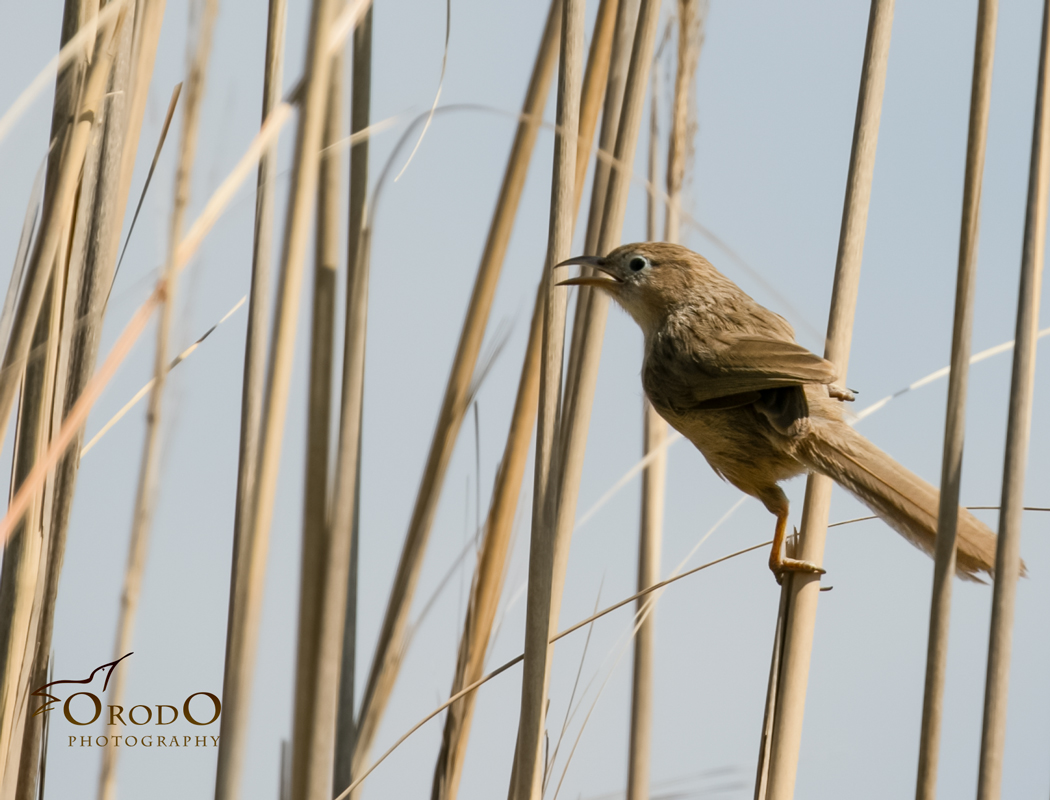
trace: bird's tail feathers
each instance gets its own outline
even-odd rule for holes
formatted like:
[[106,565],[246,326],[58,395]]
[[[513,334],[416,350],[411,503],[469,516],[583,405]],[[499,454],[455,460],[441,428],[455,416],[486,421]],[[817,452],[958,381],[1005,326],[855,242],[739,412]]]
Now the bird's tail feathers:
[[[799,455],[812,470],[830,477],[852,493],[902,536],[932,557],[935,550],[939,508],[939,490],[903,467],[847,425],[836,421],[814,426],[812,435],[820,439],[811,446],[803,445]],[[960,507],[957,527],[956,550],[956,575],[961,578],[981,582],[979,572],[994,578],[997,543],[995,534],[967,510]],[[1026,572],[1022,561],[1022,575]]]

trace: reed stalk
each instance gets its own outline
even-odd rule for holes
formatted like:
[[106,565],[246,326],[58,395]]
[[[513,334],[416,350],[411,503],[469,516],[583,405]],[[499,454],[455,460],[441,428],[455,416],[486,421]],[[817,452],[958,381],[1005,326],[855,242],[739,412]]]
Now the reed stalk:
[[542,795],[544,773],[543,742],[552,651],[549,642],[551,628],[557,624],[556,612],[552,614],[552,594],[555,583],[558,470],[556,443],[561,411],[563,348],[567,294],[556,285],[554,267],[570,255],[576,209],[577,134],[581,104],[584,0],[562,0],[560,62],[556,117],[559,131],[555,139],[548,246],[544,275],[541,284],[543,296],[543,320],[540,362],[537,437],[525,633],[525,656],[522,681],[521,706],[510,797],[539,800]]
[[[253,530],[248,517],[255,489],[266,360],[266,332],[268,327],[277,163],[277,138],[265,148],[258,166],[249,307],[243,373],[239,448],[223,690],[223,714],[220,721],[220,742],[217,761],[215,800],[233,800],[237,798],[247,739],[259,616],[264,580],[266,545],[248,537]],[[287,0],[269,0],[264,68],[261,123],[265,123],[281,100],[287,9]]]
[[978,800],[997,800],[1001,795],[1003,756],[1006,733],[1008,685],[1016,588],[1020,573],[1020,544],[1025,474],[1031,425],[1038,324],[1050,189],[1050,0],[1044,2],[1032,144],[1011,383],[991,619],[989,648],[977,794]]
[[[347,254],[347,291],[339,438],[336,453],[335,478],[329,523],[333,537],[349,538],[349,562],[347,566],[345,604],[335,746],[334,787],[340,791],[351,783],[354,746],[356,735],[355,710],[356,640],[361,447],[365,358],[367,334],[368,288],[370,257],[370,238],[365,228],[369,170],[369,138],[365,138],[350,147],[350,187]],[[371,73],[373,9],[369,9],[354,29],[352,66],[351,135],[359,134],[370,126]]]
[[341,151],[331,146],[343,139],[342,106],[344,55],[340,49],[330,59],[327,103],[318,186],[313,303],[308,395],[307,444],[297,654],[292,749],[292,775],[300,778],[293,785],[293,797],[329,800],[332,793],[335,723],[345,602],[346,572],[349,561],[349,541],[331,536],[328,517],[329,449],[330,438],[336,275],[340,258],[339,245]]
[[[130,650],[148,551],[149,535],[158,492],[160,460],[160,428],[163,396],[169,364],[168,350],[177,292],[179,268],[176,255],[190,198],[191,177],[197,149],[200,112],[215,19],[218,11],[218,0],[205,0],[186,81],[179,154],[177,158],[172,215],[170,225],[167,261],[162,279],[164,301],[160,311],[154,359],[154,381],[148,401],[145,433],[128,554],[121,597],[114,651],[117,659]],[[116,793],[117,748],[106,748],[103,753],[99,782],[99,800],[112,800]],[[109,698],[112,705],[122,705],[127,669],[116,670]]]
[[947,664],[952,589],[956,562],[955,551],[965,430],[965,415],[971,347],[981,192],[987,137],[998,4],[997,0],[980,0],[978,10],[957,279],[939,506],[923,707],[921,723],[916,796],[917,800],[935,800],[945,677]]
[[[574,523],[587,434],[596,381],[608,304],[607,297],[593,293],[583,322],[577,368],[573,385],[576,389],[563,403],[562,425],[560,429],[560,458],[555,565],[551,619],[557,621],[562,595],[570,541]],[[659,3],[654,0],[641,0],[626,79],[613,156],[617,164],[633,165],[659,18]],[[609,252],[619,243],[631,177],[627,169],[616,169],[609,173],[600,233],[597,238],[597,252]]]
[[[699,0],[679,0],[677,19],[678,33],[676,71],[672,104],[666,176],[667,198],[664,241],[680,243],[681,196],[692,156],[692,142],[696,129],[693,94],[696,70],[703,38],[704,8]],[[648,800],[649,795],[652,724],[652,700],[655,663],[655,602],[639,601],[635,639],[627,786],[627,800]],[[659,581],[663,515],[667,465],[666,446],[668,426],[647,400],[643,400],[643,457],[654,456],[643,472],[638,567],[638,590],[643,590]],[[651,186],[656,185],[658,127],[657,120],[658,64],[654,69],[650,132],[649,172]],[[647,239],[656,240],[657,198],[651,191],[648,196]]]
[[[626,796],[628,800],[648,800],[649,793],[652,720],[652,692],[654,661],[654,632],[650,614],[645,614],[637,627],[634,643]],[[659,580],[662,519],[666,472],[666,426],[647,400],[643,398],[643,456],[656,455],[642,473],[641,510],[637,575],[638,588],[643,589]],[[650,98],[650,117],[648,151],[648,176],[650,184],[656,186],[658,165],[658,113],[659,69],[658,57],[654,65]],[[658,214],[659,205],[654,191],[647,194],[646,239],[654,242],[657,238]],[[646,603],[639,599],[638,614],[643,614]]]
[[[319,182],[320,155],[328,104],[332,57],[342,45],[342,39],[368,7],[368,0],[354,0],[346,4],[337,17],[337,4],[332,0],[313,0],[311,11],[304,76],[297,92],[300,109],[279,278],[276,310],[271,342],[260,436],[256,486],[251,499],[247,536],[255,544],[252,572],[259,575],[258,590],[261,595],[266,545],[272,518],[290,384],[306,245]],[[292,757],[292,798],[318,797],[322,786],[330,792],[331,765],[322,773],[306,759]],[[244,613],[250,616],[245,627],[257,636],[259,605],[258,601],[247,606]],[[308,700],[300,694],[296,697],[295,720],[310,716],[300,705]],[[317,754],[318,758],[331,758],[331,745],[327,752]],[[331,608],[326,596],[322,613]],[[339,591],[339,587],[327,585],[325,591]],[[330,630],[322,619],[322,631]],[[329,682],[338,681],[338,672]]]
[[[557,509],[553,528],[546,531],[549,564],[546,585],[539,584],[533,589],[534,572],[530,555],[529,606],[527,610],[526,654],[529,650],[529,616],[535,616],[537,626],[551,633],[559,616],[589,420],[608,301],[601,297],[592,297],[583,321],[582,337],[578,355],[575,374],[569,373],[570,391],[562,406],[556,469],[557,485],[553,491]],[[624,89],[613,157],[618,164],[632,164],[641,121],[659,14],[659,4],[653,0],[643,0],[640,6]],[[543,776],[533,760],[538,760],[551,651],[544,639],[533,633],[533,641],[546,653],[542,692],[532,694],[533,716],[526,716],[526,687],[532,683],[523,677],[523,718],[519,725],[516,786],[518,798],[529,797],[529,788],[536,792]],[[599,251],[608,252],[618,243],[625,213],[630,174],[618,169],[609,174],[598,242]],[[610,85],[619,76],[610,68]],[[542,724],[535,728],[534,717]],[[582,293],[578,302],[585,302]],[[530,659],[527,654],[525,671]]]
[[[76,193],[95,118],[115,55],[111,46],[124,18],[120,14],[116,23],[103,31],[96,41],[94,56],[76,93],[74,123],[67,118],[55,125],[64,131],[56,146],[61,154],[52,181],[47,181],[41,226],[27,269],[4,361],[0,391],[0,428],[6,429],[6,421],[23,374],[35,337],[44,336],[39,344],[47,353],[45,369],[53,376],[58,341],[57,328],[60,313],[45,301],[58,302],[64,288],[64,259],[59,289],[53,289],[55,266],[68,244]],[[38,593],[42,591],[40,526],[42,510],[32,501],[27,506],[31,513],[21,529],[26,533],[5,548],[2,594],[3,621],[0,630],[0,759],[14,770],[5,769],[1,785],[6,796],[14,791],[25,699],[35,653],[27,644],[35,639],[40,607]],[[37,498],[41,487],[28,479],[47,445],[53,377],[34,382],[45,395],[31,399],[23,397],[21,430],[23,461],[21,480],[16,479],[11,495],[29,492],[28,498]],[[56,116],[64,111],[62,94],[56,100]]]
[[[485,526],[458,654],[452,694],[481,677],[503,585],[508,550],[538,404],[543,313],[547,287],[548,264],[544,260],[544,272],[538,289],[523,366],[506,445],[494,486],[492,499]],[[615,0],[601,0],[584,77],[580,105],[574,186],[574,222],[579,208],[604,85],[607,77],[615,16]],[[472,693],[452,707],[447,716],[432,788],[432,800],[454,800],[457,794],[467,747],[476,697]]]
[[[40,597],[43,588],[42,569],[47,559],[48,541],[43,519],[45,508],[43,490],[38,490],[28,511],[6,544],[0,586],[3,590],[2,603],[8,615],[3,618],[3,639],[5,656],[5,689],[13,682],[13,691],[18,700],[9,723],[11,731],[0,788],[0,795],[7,798],[23,793],[30,779],[22,775],[19,766],[23,758],[24,735],[40,734],[31,724],[26,731],[29,685],[34,667],[36,632],[39,623]],[[15,491],[22,486],[48,443],[58,348],[62,286],[54,274],[47,289],[33,339],[33,348],[41,354],[30,357],[25,370],[17,419],[12,482]]]
[[[535,420],[540,388],[540,344],[542,336],[542,297],[538,291],[530,328],[530,332],[506,445],[496,478],[468,603],[466,617],[458,651],[452,690],[452,695],[481,676],[502,589],[512,530]],[[457,797],[477,695],[471,694],[449,708],[431,789],[431,800],[453,800]]]
[[[612,164],[608,157],[615,147],[627,73],[629,65],[640,0],[618,0],[612,48],[613,55],[608,71],[599,140],[599,157],[595,165],[585,238],[584,254],[596,254]],[[579,370],[580,349],[583,341],[584,321],[587,317],[593,292],[589,287],[581,287],[577,297],[563,399],[563,408],[570,408]]]
[[[23,664],[35,655],[27,650],[26,643],[37,640],[33,630],[40,622],[37,600],[41,563],[47,561],[46,527],[41,523],[43,493],[35,494],[29,515],[16,528],[5,545],[0,583],[0,677],[3,695],[13,692],[17,698],[24,694]],[[56,360],[50,336],[53,321],[61,317],[51,312],[56,296],[53,276],[47,290],[51,302],[45,299],[36,326],[20,394],[12,472],[12,495],[23,483],[46,442],[48,431],[42,425],[51,399],[44,385],[55,369]],[[45,202],[54,193],[61,170],[62,147],[78,105],[82,79],[91,57],[94,43],[93,35],[59,71],[56,82],[51,129],[52,146],[47,157]],[[37,776],[24,774],[21,766],[31,755],[36,717],[27,716],[21,702],[12,708],[5,705],[2,711],[16,714],[7,727],[0,723],[0,797],[21,796]],[[97,6],[80,0],[66,0],[60,42],[63,48],[97,13]],[[5,309],[5,349],[9,340],[8,331],[22,275],[13,274]],[[24,271],[26,253],[22,246],[19,260]],[[23,245],[30,244],[23,230]],[[64,279],[58,292],[64,291]]]
[[[894,0],[872,0],[861,77],[857,112],[851,153],[824,357],[836,366],[839,381],[846,381],[849,355],[881,111],[893,13]],[[820,581],[818,574],[794,573],[785,579],[782,591],[789,594],[784,615],[783,657],[780,664],[770,750],[767,797],[771,800],[789,800],[793,798]],[[800,558],[820,566],[822,562],[832,481],[824,476],[810,475],[807,481],[801,529]]]
[[56,170],[50,193],[45,187],[45,200],[39,233],[26,268],[23,285],[0,375],[0,446],[30,348],[32,335],[42,306],[47,285],[61,244],[68,241],[68,231],[76,198],[76,194],[94,123],[97,118],[115,53],[111,47],[115,34],[123,24],[125,14],[121,11],[113,25],[102,30],[96,42],[95,56],[87,69],[73,122],[67,125],[63,139],[55,144],[62,154]]
[[[68,267],[51,428],[56,433],[82,393],[95,368],[106,303],[114,279],[116,258],[130,184],[130,167],[125,177],[124,166],[136,154],[145,102],[128,102],[136,99],[135,88],[149,85],[160,26],[150,24],[156,3],[144,8],[141,2],[135,7],[135,25],[124,25],[119,34],[116,57],[100,122],[100,135],[94,139],[86,157]],[[34,673],[44,674],[50,661],[55,609],[79,466],[79,454],[84,428],[79,430],[70,449],[57,465],[50,491],[50,510],[44,520],[49,529],[46,570],[37,635]],[[25,800],[36,796],[36,773],[25,769],[41,760],[38,750],[45,737],[32,728],[43,724],[40,716],[27,716],[19,794]]]
[[522,110],[522,117],[517,129],[460,337],[423,475],[379,636],[359,714],[352,771],[355,776],[366,761],[399,671],[408,617],[445,474],[468,403],[469,388],[480,350],[495,291],[542,116],[557,54],[560,0],[553,0]]

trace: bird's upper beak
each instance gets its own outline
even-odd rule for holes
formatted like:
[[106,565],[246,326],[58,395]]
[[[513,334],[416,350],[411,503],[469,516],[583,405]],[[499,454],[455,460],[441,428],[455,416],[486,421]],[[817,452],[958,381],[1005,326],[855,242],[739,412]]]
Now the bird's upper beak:
[[604,258],[593,256],[578,256],[564,261],[556,265],[555,268],[576,265],[593,267],[602,274],[572,278],[558,282],[557,286],[581,286],[604,287],[608,288],[623,282],[612,270]]

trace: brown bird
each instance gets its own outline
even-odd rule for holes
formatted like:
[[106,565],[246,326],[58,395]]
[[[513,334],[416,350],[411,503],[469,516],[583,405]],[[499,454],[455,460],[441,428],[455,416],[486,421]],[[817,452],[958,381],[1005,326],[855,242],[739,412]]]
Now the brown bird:
[[[824,573],[816,564],[784,557],[782,550],[789,514],[789,501],[777,483],[807,471],[826,475],[851,492],[906,539],[931,556],[935,550],[940,492],[893,460],[843,421],[841,401],[854,399],[851,392],[836,385],[835,365],[796,344],[792,327],[783,317],[762,307],[699,255],[679,245],[652,242],[623,245],[604,257],[582,256],[558,264],[594,267],[595,274],[562,281],[560,285],[592,286],[607,293],[633,317],[644,333],[643,389],[656,411],[699,449],[716,473],[759,501],[777,518],[769,566],[780,581],[785,571]],[[975,581],[979,572],[993,575],[997,537],[964,508],[959,510],[957,532],[957,575]]]

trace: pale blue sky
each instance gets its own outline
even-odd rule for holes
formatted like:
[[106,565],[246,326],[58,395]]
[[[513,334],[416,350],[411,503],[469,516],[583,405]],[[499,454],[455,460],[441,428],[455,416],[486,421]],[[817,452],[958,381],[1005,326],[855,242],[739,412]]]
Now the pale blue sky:
[[[698,136],[689,210],[791,303],[790,311],[702,235],[687,230],[687,241],[760,301],[790,317],[807,347],[820,347],[803,329],[825,327],[868,11],[866,2],[740,3],[712,0],[697,84]],[[403,179],[386,187],[375,225],[366,387],[360,593],[360,673],[366,671],[514,128],[504,113],[458,112],[438,117]],[[897,3],[849,379],[861,408],[948,363],[976,3]],[[820,799],[906,797],[914,788],[932,562],[879,522],[865,522],[830,533],[814,651],[797,795]],[[242,309],[172,376],[166,408],[164,475],[129,675],[128,702],[180,704],[191,691],[221,691],[245,317]],[[724,787],[718,797],[750,798],[778,595],[762,552],[741,557],[669,588],[659,606],[653,778],[657,783],[721,769],[684,787]],[[1013,339],[1042,4],[1025,0],[1000,8],[981,230],[974,351]],[[57,670],[85,673],[110,657],[143,429],[141,407],[117,426],[83,462],[56,622]],[[307,291],[274,524],[244,796],[275,798],[279,746],[290,730],[304,443]],[[1032,576],[1019,586],[1003,796],[1044,798],[1050,790],[1050,578],[1050,518],[1028,514],[1021,548]],[[491,320],[512,323],[510,340],[479,395],[482,506],[502,450],[546,241],[552,137],[541,133]],[[204,111],[192,206],[197,211],[243,151],[258,125],[266,12],[263,0],[224,0],[221,7]],[[472,103],[511,113],[519,108],[546,11],[545,3],[455,1],[442,104]],[[373,180],[409,116],[430,107],[441,67],[445,6],[439,0],[389,0],[375,8],[373,119],[400,119],[373,143]],[[614,666],[565,776],[562,798],[592,797],[625,785],[631,655],[621,658],[631,613],[621,610],[594,626],[581,686],[596,676],[555,766],[555,786],[583,716]],[[991,592],[987,587],[956,583],[940,781],[942,797],[968,797],[975,791]],[[607,330],[580,501],[581,514],[636,462],[641,450],[640,332],[626,315],[613,311]],[[634,591],[638,482],[618,493],[574,538],[561,627]],[[208,240],[181,286],[176,342],[188,345],[248,292],[253,200],[246,188]],[[380,751],[448,695],[469,573],[453,579],[417,633],[376,744]],[[1003,355],[972,368],[962,498],[967,504],[996,505],[999,497],[1011,356]],[[668,573],[739,497],[687,443],[670,450],[663,570]],[[516,727],[520,671],[514,668],[481,690],[460,797],[488,798],[505,793]],[[858,428],[904,464],[934,482],[939,476],[946,382],[940,381],[893,402]],[[166,244],[174,149],[169,141],[110,304],[104,348],[149,292]],[[465,425],[448,476],[416,602],[417,611],[436,587],[475,524],[474,433]],[[46,93],[0,147],[0,258],[12,259],[34,171],[45,153],[51,103]],[[208,797],[214,777],[215,750],[178,751],[125,751],[118,780],[122,799]],[[0,50],[0,106],[6,108],[55,51],[61,3],[9,4]],[[182,78],[187,5],[169,1],[133,191],[140,188],[172,86]],[[427,797],[442,724],[436,720],[407,742],[365,785],[368,797]],[[47,788],[53,796],[91,796],[99,767],[99,751],[66,747],[68,723],[55,718]],[[1047,399],[1050,379],[1044,358],[1038,369],[1026,503],[1050,506]],[[750,499],[703,547],[693,565],[770,538],[772,518]],[[140,342],[87,423],[91,435],[147,380],[153,347]],[[557,645],[551,699],[552,740],[556,740],[584,645],[582,632]],[[493,667],[521,651],[525,605],[520,598],[508,611],[490,657]],[[301,71],[307,2],[290,7],[286,87]],[[527,492],[503,602],[520,590],[527,566]],[[630,199],[624,241],[644,236],[644,196],[636,187]],[[866,513],[858,503],[837,490],[830,517],[838,521]],[[798,524],[803,481],[787,485]],[[290,133],[282,141],[282,170],[288,167]],[[977,512],[994,527],[996,512]]]

